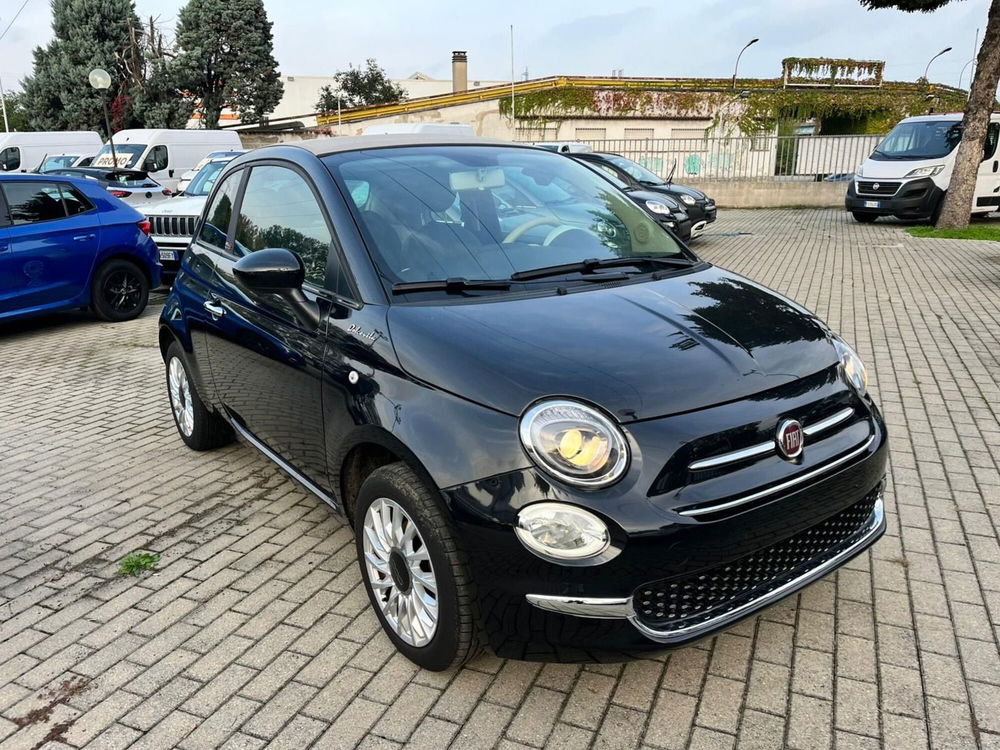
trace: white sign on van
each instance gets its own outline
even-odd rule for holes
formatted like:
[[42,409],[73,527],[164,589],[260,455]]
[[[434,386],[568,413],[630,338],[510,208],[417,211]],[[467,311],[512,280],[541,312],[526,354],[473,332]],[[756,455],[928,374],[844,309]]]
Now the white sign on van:
[[117,164],[110,153],[100,155],[94,161],[92,166],[103,168],[115,167],[122,168],[127,168],[132,156],[128,154],[117,154]]

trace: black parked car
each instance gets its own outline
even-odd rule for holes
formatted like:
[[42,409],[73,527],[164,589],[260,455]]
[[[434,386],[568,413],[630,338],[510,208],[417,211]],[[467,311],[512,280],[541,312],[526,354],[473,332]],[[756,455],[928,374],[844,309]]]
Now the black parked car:
[[[457,666],[486,645],[499,655],[526,659],[594,660],[683,644],[719,630],[816,580],[871,545],[884,531],[882,492],[887,447],[885,425],[866,388],[865,368],[853,351],[810,312],[759,285],[700,260],[606,180],[569,158],[530,147],[471,138],[413,135],[348,137],[263,148],[233,160],[220,176],[162,314],[159,334],[173,415],[182,439],[196,451],[219,446],[239,435],[347,518],[355,530],[362,577],[378,619],[396,647],[417,664],[435,671]],[[573,202],[552,210],[552,185],[572,186]],[[539,204],[523,210],[506,196],[512,184]]]
[[671,196],[682,203],[692,221],[693,227],[692,231],[695,236],[704,231],[708,225],[717,219],[717,209],[714,201],[698,189],[673,183],[672,176],[665,180],[635,161],[616,154],[595,152],[579,152],[571,154],[573,158],[577,158],[597,165],[633,187]]

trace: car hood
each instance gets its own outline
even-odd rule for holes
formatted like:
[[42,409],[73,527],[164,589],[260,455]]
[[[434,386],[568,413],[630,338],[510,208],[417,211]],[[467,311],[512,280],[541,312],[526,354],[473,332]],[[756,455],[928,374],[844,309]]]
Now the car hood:
[[557,395],[579,398],[601,406],[623,422],[683,412],[749,396],[812,374],[838,361],[824,324],[800,306],[742,277],[712,266],[700,271],[664,279],[543,297],[493,298],[483,302],[392,305],[387,320],[401,366],[413,376],[439,388],[514,416],[542,397]]
[[167,199],[158,202],[147,211],[147,216],[200,216],[208,196],[181,196]]
[[698,189],[683,185],[672,183],[665,183],[660,185],[644,185],[645,189],[674,196],[687,195],[694,198],[697,201],[703,202],[709,200],[706,194]]

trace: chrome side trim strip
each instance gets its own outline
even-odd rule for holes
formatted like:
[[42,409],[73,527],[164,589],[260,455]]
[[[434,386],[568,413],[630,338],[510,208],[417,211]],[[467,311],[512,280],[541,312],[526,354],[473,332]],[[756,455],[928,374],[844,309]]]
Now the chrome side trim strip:
[[800,484],[837,467],[864,453],[876,439],[876,435],[872,434],[864,444],[842,456],[782,483],[736,499],[713,505],[679,511],[680,516],[695,517],[715,513],[745,504]]
[[289,475],[308,490],[339,512],[340,508],[336,502],[320,488],[275,453],[258,439],[235,419],[230,418],[228,421],[241,437],[274,463],[283,471]]
[[689,471],[698,471],[735,462],[767,453],[774,452],[776,448],[775,440],[772,440],[735,451],[692,462],[688,467]]
[[871,516],[857,539],[850,545],[825,562],[758,598],[708,621],[677,630],[667,631],[656,630],[644,624],[634,615],[629,618],[632,623],[643,635],[657,642],[667,644],[692,639],[702,632],[718,629],[753,612],[766,607],[827,574],[858,553],[882,533],[885,526],[883,499],[880,495],[876,502]]
[[527,594],[526,598],[528,602],[540,609],[559,613],[591,618],[606,619],[620,619],[630,617],[634,614],[631,602],[631,597],[614,598],[573,597]]
[[813,424],[803,427],[803,433],[807,436],[815,435],[827,430],[848,419],[854,414],[854,410],[851,406],[834,414],[827,418]]
[[[740,461],[774,451],[776,447],[775,441],[771,440],[731,452],[692,462],[688,467],[688,471],[698,471]],[[816,435],[850,418],[854,413],[854,408],[848,407],[827,418],[807,427],[803,426],[803,433],[807,436]]]

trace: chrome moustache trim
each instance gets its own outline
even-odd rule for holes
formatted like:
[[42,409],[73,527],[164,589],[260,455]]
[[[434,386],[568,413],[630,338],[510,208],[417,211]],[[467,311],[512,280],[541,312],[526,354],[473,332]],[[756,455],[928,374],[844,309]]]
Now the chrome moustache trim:
[[707,632],[720,629],[793,593],[824,576],[872,544],[885,530],[884,502],[880,492],[868,521],[855,535],[854,541],[835,555],[799,576],[756,599],[707,621],[689,627],[672,630],[659,630],[651,628],[640,621],[635,613],[632,597],[620,598],[568,597],[526,594],[527,601],[540,609],[573,616],[603,619],[628,619],[637,630],[651,640],[668,645],[692,640]]

